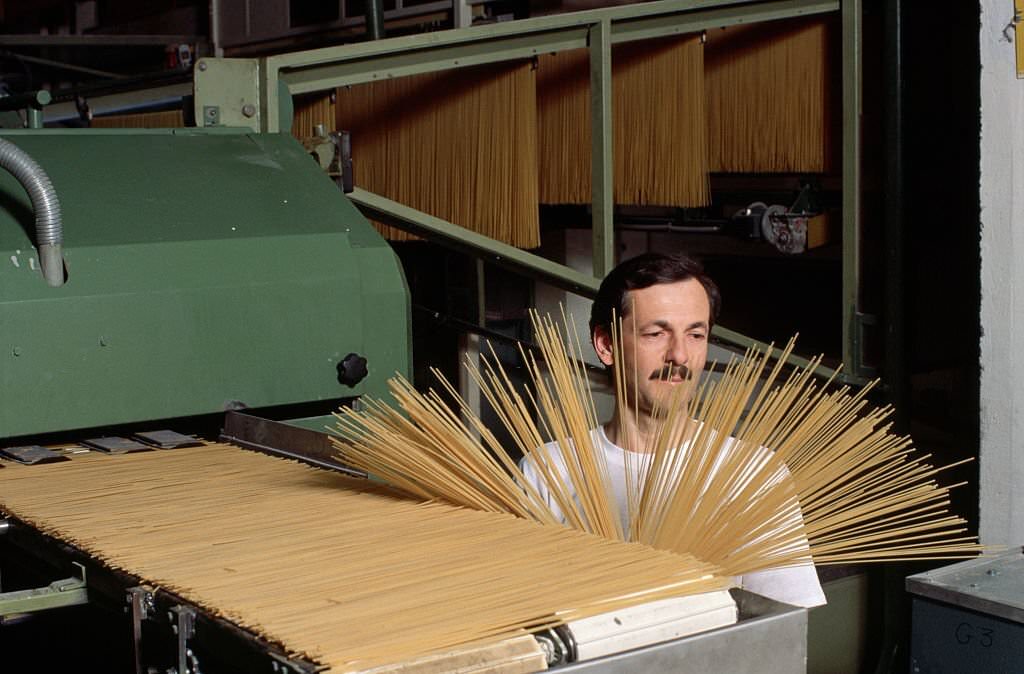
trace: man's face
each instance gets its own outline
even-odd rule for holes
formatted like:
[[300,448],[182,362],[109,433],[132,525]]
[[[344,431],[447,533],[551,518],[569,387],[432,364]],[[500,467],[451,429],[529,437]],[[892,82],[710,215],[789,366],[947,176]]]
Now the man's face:
[[[681,385],[687,387],[683,400],[688,398],[704,367],[707,355],[707,340],[710,327],[710,304],[706,291],[696,278],[683,281],[656,285],[627,292],[625,304],[626,311],[622,323],[622,350],[628,404],[632,407],[636,401],[641,412],[650,413],[655,407],[667,405],[674,390]],[[601,360],[608,366],[614,363],[610,337],[597,330],[593,343]]]

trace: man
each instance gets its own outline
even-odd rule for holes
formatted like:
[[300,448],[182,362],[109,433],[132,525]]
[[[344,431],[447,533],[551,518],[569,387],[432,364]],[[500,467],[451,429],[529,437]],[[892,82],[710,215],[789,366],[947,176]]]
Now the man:
[[[655,430],[654,412],[658,405],[667,402],[676,386],[692,387],[706,364],[709,333],[719,313],[720,297],[718,289],[696,261],[685,256],[648,253],[624,262],[610,272],[602,282],[592,308],[590,324],[592,344],[601,362],[609,368],[615,365],[612,335],[613,320],[622,319],[622,349],[628,405],[616,405],[612,419],[591,433],[595,448],[604,453],[613,489],[621,507],[623,520],[628,519],[626,475],[637,475],[641,454]],[[791,604],[810,607],[826,603],[813,564],[746,574],[739,583],[750,591]],[[534,485],[556,513],[560,513],[529,454],[520,464],[526,479]]]

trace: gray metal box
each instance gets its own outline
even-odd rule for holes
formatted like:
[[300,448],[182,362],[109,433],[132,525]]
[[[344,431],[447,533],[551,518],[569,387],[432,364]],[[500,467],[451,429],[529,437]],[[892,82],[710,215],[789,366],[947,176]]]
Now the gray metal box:
[[711,672],[727,672],[731,674],[790,674],[806,672],[807,654],[807,610],[774,601],[743,590],[733,589],[732,594],[738,605],[739,619],[735,624],[682,638],[580,663],[559,667],[552,670],[560,673],[613,674],[657,673],[700,674]]
[[978,558],[908,577],[905,585],[912,596],[911,672],[915,674],[937,674],[969,672],[989,673],[1024,672],[1024,556],[1019,547],[1002,554]]

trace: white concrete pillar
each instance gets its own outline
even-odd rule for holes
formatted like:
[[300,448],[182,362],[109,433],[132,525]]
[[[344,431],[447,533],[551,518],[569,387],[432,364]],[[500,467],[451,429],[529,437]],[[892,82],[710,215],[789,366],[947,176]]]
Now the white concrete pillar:
[[1015,46],[1005,31],[1013,16],[1013,3],[1007,0],[981,0],[981,160],[980,191],[981,213],[981,295],[980,482],[980,533],[982,542],[992,544],[1024,544],[1024,80],[1016,79]]

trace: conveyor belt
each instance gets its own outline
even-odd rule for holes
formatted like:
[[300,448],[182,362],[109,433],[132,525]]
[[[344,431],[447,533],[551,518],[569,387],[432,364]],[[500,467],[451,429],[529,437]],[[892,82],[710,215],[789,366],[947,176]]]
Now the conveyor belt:
[[224,445],[110,456],[89,453],[61,463],[31,466],[8,464],[0,474],[0,509],[153,585],[168,588],[213,614],[222,616],[296,654],[339,671],[359,670],[391,662],[401,662],[473,641],[496,642],[521,633],[522,627],[595,614],[619,605],[726,587],[727,583],[693,560],[636,545],[615,543],[558,527],[545,527],[508,516],[403,500],[360,480]]

